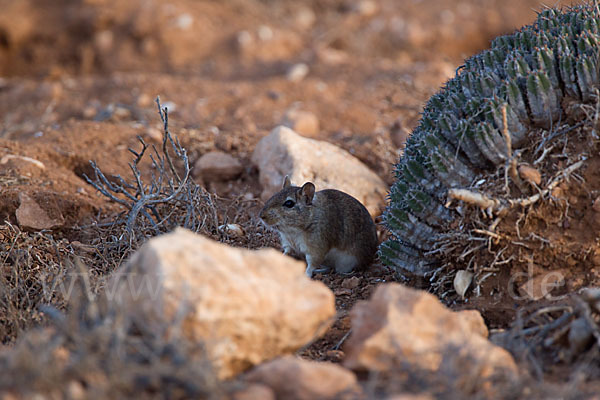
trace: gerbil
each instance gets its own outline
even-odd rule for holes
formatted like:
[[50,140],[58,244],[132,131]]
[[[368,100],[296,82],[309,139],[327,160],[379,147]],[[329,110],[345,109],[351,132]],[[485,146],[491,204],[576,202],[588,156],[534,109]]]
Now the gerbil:
[[347,273],[358,267],[367,267],[374,258],[378,243],[376,227],[367,209],[355,198],[341,191],[330,189],[322,190],[315,193],[315,185],[309,181],[301,187],[293,186],[286,175],[282,190],[271,197],[260,212],[260,218],[267,224],[279,232],[282,246],[286,255],[293,251],[305,257],[307,264],[306,273],[309,277],[322,266],[329,268],[334,267],[338,273]]

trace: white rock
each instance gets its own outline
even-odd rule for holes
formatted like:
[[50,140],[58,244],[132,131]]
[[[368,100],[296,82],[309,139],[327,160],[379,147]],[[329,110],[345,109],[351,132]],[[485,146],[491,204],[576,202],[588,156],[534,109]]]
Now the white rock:
[[300,185],[308,181],[313,182],[318,190],[330,188],[338,189],[351,195],[363,203],[373,217],[380,214],[380,210],[385,204],[388,187],[379,177],[356,158],[343,149],[329,143],[301,137],[292,130],[283,126],[279,126],[259,142],[252,156],[252,162],[259,167],[259,180],[263,188],[262,199],[266,200],[280,190],[285,176],[289,175],[293,184]]
[[225,234],[238,238],[244,237],[245,234],[243,229],[242,228],[239,224],[223,224],[218,227],[219,231]]
[[175,22],[175,26],[179,29],[184,30],[188,30],[192,27],[194,20],[193,16],[191,14],[187,13],[183,13],[176,18]]
[[298,82],[302,80],[307,76],[309,72],[309,68],[307,64],[303,63],[299,63],[294,65],[287,71],[287,72],[286,76],[289,81],[294,82]]
[[307,278],[304,273],[305,265],[272,249],[253,251],[230,247],[178,227],[173,233],[153,238],[134,254],[129,262],[114,273],[107,286],[107,296],[111,296],[114,305],[143,321],[151,328],[161,321],[168,321],[185,316],[179,328],[187,339],[203,342],[220,378],[228,378],[267,359],[295,351],[322,333],[330,324],[335,313],[334,296],[325,285]]
[[464,299],[466,291],[471,284],[474,275],[473,272],[465,270],[459,270],[456,274],[453,283],[454,288],[456,292],[459,296]]
[[316,21],[316,16],[314,12],[311,8],[305,7],[299,10],[294,17],[296,25],[301,29],[307,29],[312,27]]
[[176,103],[169,101],[165,101],[167,102],[161,102],[161,108],[164,110],[166,108],[168,113],[172,113],[176,111],[177,110],[177,106]]
[[[250,371],[245,377],[248,381],[265,385],[271,388],[278,399],[301,400],[346,398],[341,395],[345,395],[349,398],[361,398],[357,396],[360,392],[355,375],[350,371],[336,364],[328,362],[320,362],[304,360],[293,356],[285,356],[262,364]],[[350,397],[350,393],[355,395]]]
[[353,7],[355,12],[356,12],[362,16],[367,17],[371,17],[375,15],[378,11],[378,6],[376,2],[372,0],[361,0]]
[[114,41],[114,35],[113,31],[106,29],[108,30],[103,30],[99,32],[94,35],[94,43],[96,47],[100,52],[104,53],[108,53],[113,49]]
[[257,35],[258,33],[258,38],[263,41],[268,41],[274,38],[274,34],[273,30],[268,26],[266,25],[262,25],[258,27]]
[[357,303],[351,312],[352,324],[352,333],[345,346],[346,356],[344,364],[347,368],[377,372],[392,372],[400,365],[405,365],[408,369],[423,370],[455,377],[460,380],[482,381],[497,373],[514,378],[517,369],[513,359],[507,351],[487,341],[487,329],[480,314],[473,310],[453,312],[442,305],[436,297],[428,293],[403,286],[399,284],[383,284],[378,287],[370,300]]

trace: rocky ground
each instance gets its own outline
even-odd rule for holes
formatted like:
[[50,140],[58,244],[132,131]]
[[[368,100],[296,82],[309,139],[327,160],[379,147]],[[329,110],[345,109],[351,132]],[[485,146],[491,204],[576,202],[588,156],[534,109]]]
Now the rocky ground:
[[[478,296],[473,290],[464,299],[452,292],[441,297],[450,310],[478,309],[484,316],[449,312],[431,296],[390,283],[398,282],[429,289],[428,282],[404,277],[377,262],[367,271],[353,276],[318,274],[312,283],[302,277],[302,265],[272,252],[273,277],[256,260],[245,281],[258,283],[255,294],[281,277],[290,291],[271,293],[283,302],[267,313],[274,298],[259,298],[254,304],[223,303],[221,309],[193,300],[212,312],[241,311],[221,319],[222,326],[204,322],[183,323],[181,337],[171,332],[166,343],[142,333],[173,328],[143,323],[125,312],[120,324],[105,304],[74,300],[55,288],[72,276],[85,277],[84,293],[103,294],[114,280],[114,272],[150,237],[182,225],[233,247],[249,249],[280,248],[277,238],[260,224],[256,214],[286,172],[297,182],[308,178],[323,186],[334,183],[364,202],[374,216],[385,208],[385,192],[394,180],[393,167],[427,99],[454,74],[465,58],[487,47],[491,39],[532,22],[542,5],[538,0],[435,1],[353,0],[312,1],[231,0],[226,2],[175,0],[169,2],[100,0],[0,1],[0,223],[0,365],[16,372],[0,378],[7,399],[37,391],[51,397],[96,395],[239,396],[243,398],[327,398],[388,397],[399,392],[451,398],[455,390],[472,398],[573,396],[580,390],[594,394],[598,348],[577,359],[575,350],[560,356],[513,335],[516,321],[528,328],[557,320],[565,309],[525,294],[516,301],[492,293],[507,282],[509,273],[498,273],[487,280]],[[155,206],[165,223],[157,227],[143,214],[132,224],[124,220],[132,211],[125,192],[153,189],[136,183],[132,171],[147,185],[159,176],[180,181],[190,165],[189,191]],[[205,345],[217,365],[204,366],[196,339],[215,338],[249,316],[243,307],[265,310],[265,320],[250,322],[236,344]],[[234,262],[220,270],[195,272],[215,284],[202,290],[219,298],[236,291],[252,299],[252,291],[224,278],[237,267]],[[168,129],[186,151],[183,157],[168,140],[164,146],[164,126],[155,103],[156,96],[168,110]],[[578,271],[569,273],[570,291],[598,281],[596,271]],[[293,351],[302,358],[277,358],[224,385],[216,378],[230,378],[265,360]],[[270,133],[282,123],[297,133],[285,146]],[[571,229],[573,243],[594,242],[593,228]],[[300,307],[287,297],[304,292],[316,302]],[[106,336],[106,328],[121,333],[128,326],[140,335]],[[501,335],[497,339],[511,354],[487,340],[488,330]],[[260,334],[276,328],[290,334],[279,338]],[[138,164],[132,162],[143,147],[141,140],[150,146]],[[172,282],[197,280],[182,271]],[[52,365],[62,365],[54,375],[42,371]],[[108,357],[116,347],[128,357]],[[316,383],[339,381],[339,386],[323,387]],[[583,200],[585,191],[566,187]],[[157,256],[158,269],[171,264]],[[430,354],[430,358],[410,357],[419,351]],[[399,337],[406,337],[414,347],[404,347]],[[385,228],[378,225],[380,240],[386,236]],[[254,354],[243,352],[261,342]],[[541,304],[556,308],[540,312]],[[288,311],[288,321],[277,320]]]

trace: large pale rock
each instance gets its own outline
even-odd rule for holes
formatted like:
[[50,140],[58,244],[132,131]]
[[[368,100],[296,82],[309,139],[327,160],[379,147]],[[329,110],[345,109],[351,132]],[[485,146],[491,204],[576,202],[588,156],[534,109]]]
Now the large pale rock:
[[324,284],[308,279],[304,273],[305,265],[272,249],[253,251],[230,247],[178,227],[175,232],[152,239],[136,252],[125,266],[116,271],[106,290],[118,307],[152,327],[165,320],[169,321],[186,316],[181,323],[182,333],[189,339],[203,342],[220,378],[227,378],[263,361],[285,353],[293,352],[319,335],[328,327],[335,313],[334,296]]
[[359,302],[351,311],[352,325],[352,333],[345,347],[347,356],[344,365],[352,369],[376,372],[393,372],[400,364],[412,369],[463,377],[475,383],[474,379],[486,379],[497,373],[512,375],[516,373],[516,366],[510,354],[487,340],[487,329],[480,314],[474,310],[455,312],[445,308],[434,295],[397,284],[386,284],[379,286],[369,301]]
[[271,388],[275,393],[277,399],[301,400],[323,399],[339,399],[346,395],[354,394],[355,399],[360,392],[355,375],[350,371],[336,364],[325,362],[308,361],[292,356],[286,356],[264,363],[250,371],[246,376],[247,381],[263,384]]
[[260,140],[252,156],[252,161],[259,167],[259,180],[263,188],[262,199],[266,200],[281,189],[284,177],[289,175],[293,184],[300,185],[308,181],[313,182],[318,190],[330,188],[338,189],[351,195],[363,203],[372,216],[378,215],[385,202],[385,198],[388,188],[381,179],[354,156],[332,144],[302,137],[286,126],[278,126],[268,135]]

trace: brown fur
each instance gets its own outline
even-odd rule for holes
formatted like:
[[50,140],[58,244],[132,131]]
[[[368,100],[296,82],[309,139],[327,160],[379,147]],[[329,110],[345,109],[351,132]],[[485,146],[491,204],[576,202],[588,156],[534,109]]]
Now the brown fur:
[[[348,272],[359,267],[367,267],[372,261],[378,245],[376,227],[367,210],[358,200],[343,192],[331,188],[314,193],[314,185],[309,182],[300,187],[291,185],[286,176],[282,190],[269,199],[260,213],[261,219],[280,233],[285,255],[293,251],[306,257],[307,265],[307,273],[310,277],[314,270],[322,266],[335,267],[338,272]],[[293,207],[285,207],[286,201],[293,201]]]

